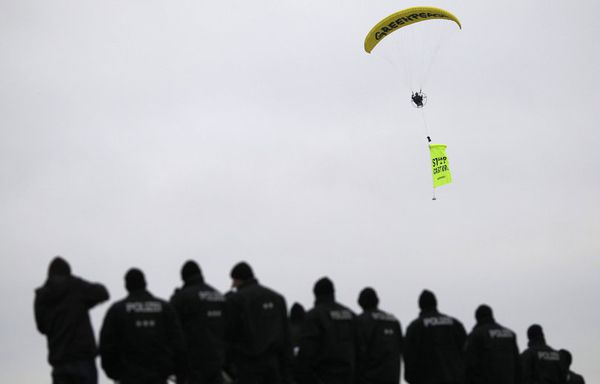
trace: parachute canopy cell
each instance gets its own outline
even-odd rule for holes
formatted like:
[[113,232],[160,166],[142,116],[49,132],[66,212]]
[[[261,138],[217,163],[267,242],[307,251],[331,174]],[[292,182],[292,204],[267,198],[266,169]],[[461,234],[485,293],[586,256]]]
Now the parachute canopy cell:
[[456,16],[445,10],[433,7],[412,7],[397,12],[388,16],[375,25],[370,31],[366,37],[364,43],[364,48],[367,53],[371,53],[373,49],[384,37],[401,28],[418,22],[438,19],[454,21],[462,30],[461,24]]

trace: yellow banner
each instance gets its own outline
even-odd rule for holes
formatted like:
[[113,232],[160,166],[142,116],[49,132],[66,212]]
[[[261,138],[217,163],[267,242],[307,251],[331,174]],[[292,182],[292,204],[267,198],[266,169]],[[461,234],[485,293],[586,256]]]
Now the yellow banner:
[[451,183],[452,179],[447,156],[446,153],[446,145],[442,144],[429,144],[431,159],[433,180],[433,184],[434,188],[447,184]]

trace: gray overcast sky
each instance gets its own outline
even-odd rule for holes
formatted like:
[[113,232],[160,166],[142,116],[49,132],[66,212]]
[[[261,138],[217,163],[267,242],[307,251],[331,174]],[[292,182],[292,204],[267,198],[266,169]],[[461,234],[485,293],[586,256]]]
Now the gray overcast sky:
[[[464,27],[447,42],[437,58],[428,85],[427,119],[435,139],[446,144],[455,183],[438,190],[439,201],[431,202],[431,179],[420,119],[392,67],[361,50],[364,37],[374,23],[389,13],[413,5],[394,1],[283,0],[183,1],[0,0],[0,297],[2,301],[0,371],[3,382],[38,383],[49,381],[45,342],[33,324],[33,289],[44,282],[48,260],[59,253],[69,260],[76,275],[107,284],[113,300],[124,297],[122,275],[132,265],[144,269],[152,292],[166,298],[179,283],[179,268],[187,258],[197,259],[210,283],[226,291],[232,264],[247,259],[262,282],[284,293],[289,301],[312,305],[311,284],[325,274],[335,281],[339,300],[358,310],[355,297],[366,284],[377,288],[384,308],[396,314],[405,327],[417,314],[416,297],[425,286],[437,292],[441,310],[461,319],[470,330],[475,307],[484,301],[494,307],[498,321],[518,332],[520,348],[526,347],[525,328],[536,321],[544,326],[550,346],[572,350],[575,369],[591,383],[600,381],[596,350],[600,342],[598,298],[600,285],[599,122],[600,55],[595,41],[600,35],[600,2],[589,0],[573,2],[525,1],[442,1],[426,4],[448,9],[460,18]],[[97,331],[108,304],[92,311]]]

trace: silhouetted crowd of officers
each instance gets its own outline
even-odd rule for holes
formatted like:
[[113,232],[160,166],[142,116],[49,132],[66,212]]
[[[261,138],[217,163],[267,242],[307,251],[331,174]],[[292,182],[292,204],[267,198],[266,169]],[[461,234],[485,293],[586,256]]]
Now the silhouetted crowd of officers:
[[335,300],[334,283],[325,276],[314,284],[315,307],[306,312],[300,304],[292,305],[289,318],[285,298],[275,291],[260,284],[248,263],[239,262],[231,271],[233,290],[224,295],[206,283],[197,262],[187,261],[181,269],[182,287],[176,290],[168,302],[149,293],[144,273],[134,267],[124,275],[128,296],[110,306],[104,318],[97,348],[88,310],[110,298],[107,289],[101,284],[88,282],[71,274],[70,265],[58,256],[50,264],[46,283],[35,291],[35,317],[38,330],[46,336],[54,384],[96,384],[98,380],[95,359],[99,351],[102,369],[109,378],[121,384],[164,384],[171,380],[181,384],[221,384],[230,382],[242,384],[396,384],[400,382],[402,359],[405,367],[405,380],[411,384],[549,384],[584,383],[583,377],[569,370],[572,359],[568,350],[557,351],[546,344],[542,327],[534,324],[527,329],[528,347],[520,355],[514,332],[496,322],[490,306],[480,305],[475,312],[476,324],[468,336],[460,321],[438,311],[436,297],[432,292],[424,289],[418,300],[420,316],[409,324],[404,336],[399,321],[391,314],[379,309],[379,299],[374,289],[366,288],[359,293],[358,302],[363,311],[359,316]]

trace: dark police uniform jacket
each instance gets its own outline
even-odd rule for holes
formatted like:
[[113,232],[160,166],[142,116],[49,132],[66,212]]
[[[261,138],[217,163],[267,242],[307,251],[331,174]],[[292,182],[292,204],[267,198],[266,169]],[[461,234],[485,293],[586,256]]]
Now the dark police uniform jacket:
[[520,383],[520,373],[519,352],[515,333],[509,329],[497,324],[492,318],[484,320],[476,325],[468,336],[465,348],[466,378],[466,384],[516,384]]
[[176,313],[168,302],[157,298],[145,290],[138,290],[131,293],[124,299],[113,304],[106,314],[100,336],[100,350],[102,367],[108,377],[123,384],[138,383],[143,384],[164,383],[168,376],[175,374],[179,380],[183,379],[186,373],[185,352],[183,334]]
[[288,382],[291,377],[290,367],[291,361],[291,350],[290,333],[287,315],[287,308],[285,300],[280,294],[259,284],[256,279],[250,279],[242,284],[235,293],[227,295],[227,320],[226,335],[229,348],[229,355],[239,377],[247,376],[251,371],[252,374],[265,375],[272,378],[277,377],[283,382]]
[[377,309],[372,310],[367,310],[357,317],[358,335],[358,383],[375,384],[392,383],[396,384],[400,382],[400,368],[403,338],[401,326],[398,320],[392,315]]
[[97,349],[89,314],[89,310],[96,305],[105,301],[110,297],[104,285],[91,283],[74,276],[51,276],[44,285],[36,290],[34,308],[36,324],[39,331],[47,337],[48,349],[48,361],[53,366],[84,360],[93,360],[97,354]]
[[566,373],[560,360],[560,356],[558,352],[549,346],[543,341],[530,341],[527,349],[522,353],[520,357],[522,372],[522,384],[564,384],[566,381]]
[[321,297],[316,300],[314,308],[307,312],[301,331],[297,358],[298,366],[298,381],[302,384],[351,384],[355,382],[356,365],[357,332],[355,314],[344,306],[335,302],[333,297]]
[[454,318],[440,313],[434,309],[422,311],[417,319],[412,322],[407,329],[405,341],[404,355],[405,367],[405,378],[408,383],[414,384],[462,383],[464,379],[464,370],[463,349],[466,338],[466,333],[462,324]]
[[197,380],[201,378],[208,380],[220,375],[225,361],[225,297],[214,288],[204,283],[202,276],[198,275],[185,284],[181,289],[177,289],[171,298],[170,302],[177,313],[185,336],[187,356],[190,373]]
[[569,384],[585,384],[584,377],[572,371],[569,371],[567,374],[566,379],[566,383]]

